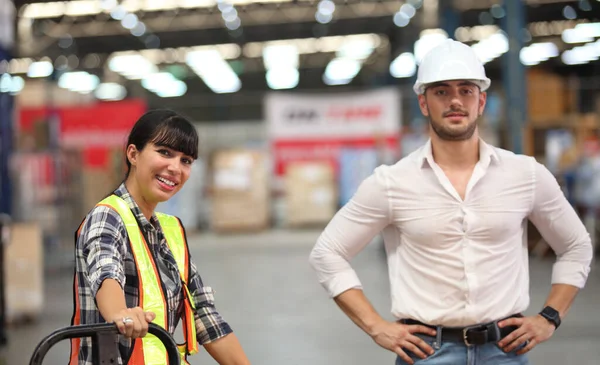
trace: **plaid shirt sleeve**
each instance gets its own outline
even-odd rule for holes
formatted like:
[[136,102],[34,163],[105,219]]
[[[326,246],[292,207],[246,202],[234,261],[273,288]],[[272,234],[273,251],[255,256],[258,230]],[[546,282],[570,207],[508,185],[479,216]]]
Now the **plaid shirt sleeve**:
[[204,286],[201,278],[193,262],[190,261],[190,268],[189,289],[196,308],[195,316],[195,320],[197,336],[197,340],[201,345],[212,342],[233,332],[229,325],[222,317],[215,308],[214,293],[213,289],[207,286]]
[[126,238],[121,218],[115,210],[105,206],[97,206],[90,215],[82,230],[83,235],[82,240],[83,255],[86,260],[91,291],[94,299],[103,281],[107,279],[115,279],[123,288],[126,280],[123,261],[125,247],[122,243]]

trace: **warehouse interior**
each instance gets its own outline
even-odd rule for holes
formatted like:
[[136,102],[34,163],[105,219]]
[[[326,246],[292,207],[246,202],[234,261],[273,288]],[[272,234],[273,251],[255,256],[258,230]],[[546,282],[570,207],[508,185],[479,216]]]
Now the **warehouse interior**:
[[[38,342],[53,331],[69,325],[73,309],[72,287],[74,232],[89,210],[124,179],[124,142],[134,122],[148,109],[169,108],[189,117],[200,136],[199,157],[194,163],[191,177],[181,191],[156,209],[179,217],[187,230],[191,252],[204,279],[216,289],[216,305],[233,326],[252,364],[391,364],[395,359],[355,326],[326,295],[308,264],[308,255],[325,226],[379,164],[394,164],[428,140],[428,126],[412,89],[420,60],[428,50],[450,37],[474,48],[492,82],[478,130],[484,140],[495,146],[534,157],[553,173],[590,234],[596,253],[600,229],[600,0],[80,0],[66,1],[0,0],[0,208],[3,244],[1,364],[27,364]],[[587,287],[579,294],[568,318],[551,340],[529,354],[532,364],[599,364],[600,355],[597,307],[600,284],[597,261],[593,261]],[[379,236],[353,262],[377,311],[391,320],[387,264]],[[555,253],[531,224],[529,230],[531,313],[539,311],[549,289]],[[65,341],[49,351],[45,364],[66,364],[69,349]],[[204,350],[189,363],[217,364]]]

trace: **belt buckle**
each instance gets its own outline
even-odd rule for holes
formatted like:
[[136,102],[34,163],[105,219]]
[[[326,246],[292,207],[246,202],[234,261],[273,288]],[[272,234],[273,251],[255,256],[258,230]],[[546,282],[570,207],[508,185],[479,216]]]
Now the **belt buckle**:
[[468,334],[467,332],[473,327],[464,327],[462,331],[463,336],[463,341],[466,346],[469,347],[473,346],[473,345],[469,343],[468,338]]

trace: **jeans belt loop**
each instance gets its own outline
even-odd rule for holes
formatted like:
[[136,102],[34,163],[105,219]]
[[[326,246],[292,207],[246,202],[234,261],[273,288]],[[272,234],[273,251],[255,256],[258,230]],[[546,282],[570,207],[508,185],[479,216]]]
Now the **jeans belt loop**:
[[439,350],[441,346],[442,342],[442,326],[438,325],[436,329],[436,339],[434,343],[434,348],[437,350]]
[[500,341],[502,339],[502,335],[500,329],[500,328],[498,325],[499,320],[497,320],[493,322],[494,331],[496,336],[496,343]]

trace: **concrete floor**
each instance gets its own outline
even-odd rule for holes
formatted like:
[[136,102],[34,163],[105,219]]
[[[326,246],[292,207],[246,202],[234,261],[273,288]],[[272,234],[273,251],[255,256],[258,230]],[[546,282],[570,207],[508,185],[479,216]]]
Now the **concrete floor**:
[[[189,238],[193,256],[206,283],[215,288],[218,308],[235,330],[253,365],[305,364],[316,365],[353,365],[394,364],[394,355],[380,348],[343,315],[318,284],[307,262],[308,254],[320,231],[315,230],[296,232],[277,231],[239,236],[195,235]],[[600,318],[599,310],[600,284],[599,264],[595,263],[587,287],[579,296],[564,324],[551,340],[537,347],[530,355],[531,363],[547,365],[558,364],[596,365],[600,363]],[[55,329],[69,324],[72,307],[70,272],[55,271],[47,276],[46,287],[47,307],[37,322],[8,330],[9,344],[0,351],[0,364],[28,364],[33,349],[40,340]],[[373,244],[356,258],[354,265],[365,286],[365,291],[377,310],[389,319],[388,279],[382,253],[378,244]],[[531,259],[532,313],[540,308],[549,290],[551,260]],[[52,347],[43,364],[66,364],[69,349],[68,342],[64,342]],[[204,350],[190,360],[192,364],[216,364]]]

